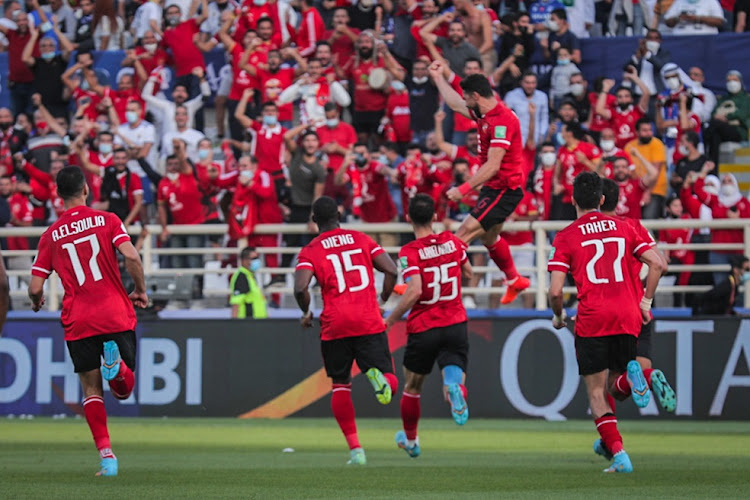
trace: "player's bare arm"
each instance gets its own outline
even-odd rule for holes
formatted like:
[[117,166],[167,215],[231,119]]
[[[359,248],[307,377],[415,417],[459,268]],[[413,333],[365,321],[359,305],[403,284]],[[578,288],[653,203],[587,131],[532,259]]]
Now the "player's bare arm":
[[646,285],[643,297],[641,301],[640,306],[643,322],[645,325],[651,321],[650,311],[653,298],[660,278],[662,274],[666,269],[663,263],[662,257],[654,249],[649,249],[640,256],[639,260],[648,266],[648,273],[646,277]]
[[303,316],[300,321],[302,326],[306,328],[312,327],[312,321],[313,315],[311,310],[310,312],[310,296],[308,288],[313,276],[313,273],[311,269],[298,269],[295,271],[294,282],[294,297],[303,313]]
[[462,115],[468,118],[471,118],[468,108],[462,96],[452,88],[445,78],[443,72],[443,63],[440,61],[434,61],[429,68],[429,72],[433,80],[445,102],[453,111]]
[[376,269],[381,272],[384,273],[385,277],[380,297],[383,302],[388,300],[392,292],[397,280],[397,269],[395,264],[391,258],[387,253],[382,253],[373,259],[373,264]]
[[43,288],[45,280],[47,279],[36,276],[32,276],[30,284],[28,290],[28,295],[32,302],[32,309],[34,312],[38,312],[44,304]]
[[417,273],[408,278],[407,287],[398,303],[391,313],[386,319],[386,329],[390,329],[391,326],[401,319],[404,314],[408,311],[416,304],[420,297],[422,292],[422,286],[421,275]]
[[474,275],[473,270],[471,263],[469,259],[467,259],[462,265],[461,272],[462,270],[462,276],[463,278],[468,280],[472,279]]
[[126,269],[133,280],[135,285],[134,290],[128,296],[135,307],[143,308],[147,307],[148,303],[144,273],[141,261],[140,256],[131,241],[125,241],[117,247],[118,251],[124,256]]
[[553,325],[556,329],[560,329],[566,326],[565,317],[565,312],[563,308],[563,287],[565,282],[566,274],[559,271],[552,271],[551,276],[548,295],[550,304],[553,311]]
[[459,201],[469,192],[477,188],[495,176],[500,168],[502,160],[505,154],[506,150],[501,148],[491,148],[488,152],[487,160],[473,176],[461,186],[453,187],[446,193],[446,197],[453,201]]

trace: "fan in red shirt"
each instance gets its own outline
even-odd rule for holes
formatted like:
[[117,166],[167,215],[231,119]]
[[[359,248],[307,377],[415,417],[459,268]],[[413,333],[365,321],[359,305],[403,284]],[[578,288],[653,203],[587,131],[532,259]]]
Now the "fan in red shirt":
[[314,0],[300,0],[299,4],[301,8],[300,13],[302,17],[296,37],[296,43],[300,54],[304,57],[311,57],[315,51],[317,42],[323,38],[325,33],[325,25],[319,12],[314,6]]
[[[247,64],[244,69],[256,79],[256,88],[260,93],[262,102],[272,102],[277,105],[279,112],[279,119],[287,128],[292,124],[293,116],[293,103],[278,104],[278,99],[281,93],[293,83],[295,78],[307,71],[306,62],[295,49],[283,49],[279,51],[274,49],[267,53],[267,68]],[[281,68],[282,54],[284,58],[293,57],[298,63],[295,68]]]
[[[438,15],[440,8],[434,0],[425,0],[421,5],[421,16],[412,16],[414,20],[410,29],[411,34],[416,42],[416,57],[431,60],[431,55],[420,34],[420,31],[430,20]],[[431,32],[438,37],[448,38],[449,24],[444,22]]]
[[[143,308],[148,302],[140,258],[120,220],[114,214],[97,211],[86,207],[88,188],[81,170],[77,167],[65,167],[56,177],[58,191],[65,203],[65,213],[42,235],[33,267],[29,292],[34,312],[39,311],[44,303],[43,291],[45,282],[52,272],[57,272],[64,288],[61,319],[71,359],[80,378],[84,395],[83,410],[101,459],[99,475],[114,476],[118,471],[117,459],[113,453],[107,427],[102,386],[102,378],[107,381],[113,395],[119,399],[128,399],[134,386],[134,375],[136,356],[136,342],[135,335],[136,317],[133,305]],[[125,257],[125,267],[135,283],[135,290],[128,296],[122,284],[116,250]]]
[[347,209],[351,209],[351,191],[345,186],[336,186],[334,180],[335,174],[339,169],[357,141],[357,136],[353,127],[340,119],[340,111],[335,103],[329,102],[324,105],[325,117],[325,124],[316,128],[322,150],[328,157],[328,173],[323,194],[332,198]]
[[[435,113],[435,139],[438,148],[446,154],[450,160],[455,160],[459,158],[465,159],[470,165],[470,174],[474,175],[481,166],[481,160],[478,154],[479,138],[478,132],[476,128],[469,129],[467,133],[465,145],[456,145],[445,141],[443,133],[443,122],[446,116],[445,111],[439,110]],[[470,122],[475,125],[473,121]]]
[[[680,228],[661,229],[658,234],[658,238],[661,243],[683,245],[691,242],[694,229]],[[670,250],[665,250],[665,257],[668,263],[675,265],[691,265],[695,264],[695,252],[687,249],[672,249]],[[666,207],[667,219],[691,219],[690,215],[684,212],[683,204],[680,197],[674,196],[667,200]],[[691,271],[683,271],[677,273],[677,285],[681,286],[685,286],[689,284],[691,275]],[[686,304],[684,300],[686,295],[682,293],[674,293],[674,307],[684,307]]]
[[80,165],[83,170],[90,188],[92,200],[101,200],[101,188],[103,178],[106,168],[113,165],[113,149],[114,135],[108,131],[102,131],[97,134],[96,144],[98,151],[90,151],[85,148],[84,139],[88,132],[78,137],[74,143],[74,147],[77,154],[80,159]]
[[403,362],[406,381],[401,403],[403,430],[396,434],[396,443],[413,458],[420,455],[417,433],[420,410],[420,394],[424,381],[436,362],[442,373],[444,393],[451,406],[452,417],[459,426],[465,424],[469,416],[466,400],[465,376],[468,358],[468,337],[466,312],[462,303],[461,278],[471,279],[473,273],[466,251],[465,243],[448,231],[436,235],[432,230],[435,214],[434,200],[426,194],[417,194],[409,203],[408,212],[416,240],[405,245],[398,254],[402,275],[407,285],[402,298],[385,321],[388,329],[409,310],[406,325],[408,339]]
[[387,142],[392,142],[399,143],[402,148],[412,140],[413,134],[411,127],[409,96],[408,90],[403,82],[396,80],[391,83],[392,89],[387,100],[385,117],[381,122],[384,126],[384,135]]
[[206,70],[203,54],[194,43],[194,36],[200,32],[200,25],[206,20],[208,13],[208,0],[201,0],[201,14],[197,14],[193,11],[198,6],[194,3],[186,17],[187,21],[179,22],[182,14],[180,7],[174,4],[167,6],[165,13],[167,26],[164,31],[162,40],[165,46],[171,51],[176,70],[177,81],[184,80],[180,83],[187,83],[185,79],[193,77],[192,70],[197,67]]
[[470,216],[463,221],[456,235],[467,244],[478,237],[487,248],[490,256],[507,278],[508,284],[501,302],[507,304],[513,301],[520,292],[529,287],[530,283],[528,279],[518,274],[513,261],[508,243],[499,236],[504,221],[514,210],[523,197],[522,185],[524,178],[523,143],[519,121],[515,114],[497,99],[487,78],[480,74],[470,75],[461,82],[463,97],[445,80],[443,63],[435,60],[428,70],[447,105],[456,113],[477,121],[479,140],[477,148],[482,166],[468,181],[449,190],[446,195],[451,201],[459,201],[468,193],[481,187],[478,201]]
[[[597,452],[615,460],[605,472],[632,472],[633,466],[624,449],[613,410],[607,402],[606,393],[623,400],[631,391],[635,403],[642,408],[650,402],[650,391],[640,365],[635,361],[637,340],[642,324],[651,321],[650,312],[651,304],[659,279],[664,268],[660,257],[630,224],[601,214],[598,210],[602,199],[602,180],[595,172],[583,172],[574,181],[574,195],[578,219],[556,235],[548,266],[551,276],[549,299],[554,313],[553,326],[559,330],[566,325],[563,304],[563,287],[568,273],[572,274],[577,288],[579,303],[575,327],[576,349],[579,371],[586,385],[592,415],[601,438],[595,445]],[[648,266],[645,293],[640,301],[635,289],[630,259],[638,259]],[[617,388],[624,382],[625,388]]]
[[33,211],[33,217],[34,221],[46,221],[49,217],[46,206],[48,201],[58,218],[64,210],[63,200],[57,195],[57,187],[55,181],[56,175],[66,166],[63,161],[58,159],[50,162],[50,173],[40,170],[31,163],[24,161],[16,163],[17,167],[26,173],[30,180],[29,184],[31,189],[30,200],[34,206]]
[[[128,51],[126,57],[122,62],[122,66],[135,66],[137,62],[141,64],[146,75],[150,75],[157,67],[162,67],[168,65],[169,59],[169,54],[162,48],[158,45],[158,40],[153,32],[149,30],[145,32],[140,44],[135,47],[132,51]],[[138,71],[135,71],[134,77],[135,79],[135,87],[140,88],[145,84],[145,80],[141,80]]]
[[572,203],[573,187],[574,180],[581,172],[589,170],[597,172],[601,159],[601,151],[594,145],[584,141],[585,133],[581,126],[578,122],[572,122],[563,126],[561,134],[566,144],[559,149],[557,163],[553,180],[553,195],[562,195],[562,204],[561,213],[556,215],[561,220],[573,220],[575,216],[575,210]]
[[356,143],[353,149],[354,158],[350,163],[345,162],[337,172],[334,181],[335,185],[341,186],[351,181],[354,198],[354,206],[359,208],[362,221],[371,223],[392,222],[397,215],[396,207],[390,194],[386,176],[393,177],[395,172],[388,167],[376,161],[371,160],[371,156],[366,144]]
[[355,44],[359,38],[360,30],[356,28],[349,27],[350,18],[346,8],[339,7],[335,10],[332,21],[333,29],[325,32],[324,38],[331,45],[332,59],[334,65],[341,65],[346,63],[355,53]]
[[551,211],[552,201],[553,178],[555,172],[557,153],[556,155],[554,144],[547,142],[541,145],[539,153],[539,165],[534,174],[533,181],[534,191],[541,220],[549,220]]
[[[8,175],[0,177],[0,197],[7,200],[10,210],[10,216],[9,227],[28,227],[32,225],[33,221],[33,207],[29,200],[28,196],[17,189],[17,185],[15,177]],[[7,250],[29,250],[29,238],[16,236],[6,238]],[[25,261],[25,265],[24,269],[28,269],[28,257],[20,257]],[[9,268],[13,268],[10,261],[17,258],[9,258]]]
[[[639,156],[647,170],[647,174],[640,179],[631,177],[631,164],[627,159],[618,157],[613,161],[613,171],[614,181],[619,185],[619,200],[615,212],[619,216],[636,219],[640,220],[642,215],[643,197],[653,186],[656,182],[658,177],[658,172],[654,166],[644,158]],[[633,149],[634,155],[638,153],[636,149]]]
[[358,439],[351,393],[351,374],[353,362],[356,358],[359,370],[366,375],[375,390],[378,401],[388,405],[399,383],[394,373],[385,327],[380,311],[374,282],[373,267],[386,274],[379,300],[385,303],[391,295],[397,276],[396,266],[384,250],[369,237],[360,232],[340,229],[338,206],[332,198],[323,196],[315,201],[312,208],[313,218],[321,233],[299,253],[294,285],[295,297],[303,314],[301,322],[304,327],[312,327],[313,314],[310,308],[310,295],[308,288],[314,276],[320,285],[324,305],[321,317],[321,349],[327,375],[332,379],[332,410],[350,449],[350,464],[365,465],[366,457]]
[[642,93],[636,106],[633,91],[626,87],[619,87],[616,92],[616,106],[607,106],[609,92],[614,86],[615,82],[611,79],[605,79],[602,83],[602,90],[596,102],[595,113],[610,122],[610,127],[615,131],[615,143],[618,148],[622,148],[629,142],[637,137],[636,130],[636,122],[645,116],[648,111],[650,95],[648,88],[638,76],[635,68],[629,66],[629,71],[625,73],[624,78],[638,85]]
[[409,205],[410,201],[416,194],[421,193],[431,195],[433,188],[433,181],[429,167],[422,157],[421,145],[417,144],[409,144],[404,161],[396,168],[398,182],[401,186],[401,192],[402,206],[406,210]]
[[260,30],[259,25],[261,20],[268,19],[273,23],[269,26],[269,39],[278,47],[284,45],[288,45],[289,41],[294,39],[294,28],[290,23],[289,15],[293,11],[287,3],[276,0],[269,1],[263,0],[252,1],[246,0],[242,3],[242,7],[235,12],[238,17],[237,25],[234,32],[235,40],[239,43],[248,31]]
[[[0,30],[8,40],[7,50],[8,54],[8,81],[11,85],[11,100],[14,113],[31,112],[31,85],[34,79],[34,75],[30,67],[23,62],[22,56],[24,49],[31,38],[28,15],[21,9],[17,15],[16,21],[17,29],[13,30],[4,25],[0,25]],[[37,44],[32,55],[37,58],[40,54]],[[26,91],[26,95],[21,94]]]
[[622,149],[616,146],[614,130],[607,128],[601,131],[599,143],[602,157],[602,162],[599,168],[599,172],[602,177],[611,179],[614,177],[613,166],[613,162],[615,158],[624,158],[628,161],[630,165],[634,165],[629,154]]
[[[219,206],[221,189],[214,185],[213,180],[221,177],[226,174],[224,163],[214,161],[213,156],[213,147],[210,139],[205,138],[198,142],[198,156],[199,160],[195,165],[195,172],[198,182],[198,187],[203,197],[202,204],[205,223],[221,223],[221,218],[219,212]],[[223,235],[210,235],[209,238],[212,244],[219,245],[223,239]]]

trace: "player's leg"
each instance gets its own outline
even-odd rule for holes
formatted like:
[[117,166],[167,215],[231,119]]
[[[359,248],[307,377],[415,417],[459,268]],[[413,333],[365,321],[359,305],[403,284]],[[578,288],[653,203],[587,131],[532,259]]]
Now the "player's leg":
[[122,400],[127,399],[132,392],[135,382],[134,374],[136,358],[136,340],[134,331],[129,331],[106,336],[103,345],[103,356],[104,360],[101,369],[102,378],[109,383],[110,390],[115,397]]
[[505,294],[501,300],[504,305],[514,301],[519,292],[527,288],[530,284],[528,279],[519,275],[515,267],[508,243],[498,236],[502,229],[502,225],[508,216],[512,214],[516,207],[523,197],[523,193],[521,189],[499,191],[486,188],[482,188],[476,205],[469,216],[464,220],[456,235],[467,244],[477,236],[488,250],[490,257],[497,265],[499,269],[505,273],[508,285]]
[[332,379],[332,389],[331,406],[332,412],[344,436],[350,451],[350,464],[362,465],[366,464],[366,459],[358,438],[355,416],[355,412],[351,396],[351,381],[350,376],[352,364],[354,359],[351,344],[351,337],[333,340],[321,341],[321,349],[327,375]]
[[107,416],[103,398],[102,376],[100,371],[102,348],[102,337],[96,336],[73,341],[67,341],[67,345],[75,371],[79,375],[84,397],[83,405],[85,417],[100,456],[100,464],[101,468],[97,475],[113,476],[117,475],[118,467],[117,460],[112,451],[107,425]]
[[398,380],[395,375],[386,332],[378,334],[358,336],[352,339],[355,359],[360,370],[366,375],[374,390],[377,400],[382,404],[389,404],[392,399],[392,395],[398,391]]
[[404,449],[409,456],[413,458],[418,457],[421,453],[418,436],[418,424],[421,413],[420,401],[423,384],[427,374],[419,374],[411,371],[404,366],[405,384],[400,405],[400,410],[403,426],[403,430],[398,431],[395,436],[396,443],[400,448]]
[[645,378],[660,407],[670,413],[675,411],[676,407],[676,397],[675,392],[668,382],[664,374],[661,370],[652,368],[652,346],[651,341],[654,325],[654,321],[652,321],[642,327],[637,343],[636,356],[636,360],[641,367]]
[[625,400],[629,395],[640,409],[646,407],[650,401],[651,393],[647,379],[639,363],[635,360],[637,349],[637,337],[630,335],[615,335],[610,346],[610,358],[612,362],[610,366],[608,387],[611,394],[618,400]]
[[468,360],[468,337],[467,322],[457,323],[440,329],[440,342],[441,348],[436,360],[443,376],[443,389],[446,400],[450,403],[452,416],[457,425],[464,425],[470,416],[466,399],[468,394],[465,383]]
[[594,443],[594,451],[608,459],[614,459],[613,465],[604,472],[632,472],[632,465],[623,448],[622,438],[617,428],[617,419],[607,401],[606,396],[608,379],[609,353],[609,345],[611,341],[609,337],[585,337],[575,336],[575,346],[579,372],[585,383],[591,411],[600,439]]

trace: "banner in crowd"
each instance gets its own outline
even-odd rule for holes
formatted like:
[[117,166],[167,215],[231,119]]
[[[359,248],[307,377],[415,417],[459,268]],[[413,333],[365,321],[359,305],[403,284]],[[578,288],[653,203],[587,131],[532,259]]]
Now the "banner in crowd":
[[[117,401],[109,394],[105,395],[109,414],[125,416],[192,416],[266,418],[293,416],[330,416],[330,381],[323,371],[317,329],[303,331],[296,320],[267,320],[253,321],[163,320],[139,324],[135,393],[126,401]],[[472,418],[506,418],[539,417],[550,421],[587,418],[586,391],[577,371],[573,334],[570,329],[554,330],[549,319],[510,319],[470,320],[470,351],[467,384]],[[677,392],[677,418],[750,420],[750,320],[728,319],[656,320],[654,339],[654,366],[662,369]],[[70,360],[59,321],[29,321],[17,320],[8,322],[0,339],[0,415],[70,415],[82,413],[80,385]],[[365,377],[354,366],[353,398],[359,417],[398,417],[398,400],[386,407],[377,403]],[[425,385],[421,408],[425,417],[448,417],[449,408],[442,398],[440,373],[436,368]],[[403,383],[401,368],[406,336],[403,322],[388,332],[397,374]],[[631,400],[618,404],[617,413],[631,419],[639,414]],[[660,413],[653,401],[640,415],[655,416]]]
[[[750,78],[750,58],[744,56],[750,43],[750,33],[738,34],[731,33],[708,36],[688,36],[666,37],[663,42],[663,49],[671,52],[671,60],[681,66],[685,71],[693,65],[703,68],[706,78],[705,86],[720,94],[726,94],[725,79],[726,72],[732,69],[740,71],[746,78]],[[593,80],[601,75],[621,81],[623,68],[638,47],[638,37],[618,37],[616,38],[594,38],[581,40],[582,62],[579,66],[589,82],[589,90],[593,92]],[[116,87],[117,75],[121,69],[121,63],[125,56],[125,51],[95,52],[95,65],[102,82]],[[225,51],[216,49],[209,53],[205,54],[207,78],[214,94],[218,90],[221,73],[231,71],[227,63]],[[5,107],[9,106],[8,67],[8,53],[0,53],[0,106]],[[549,72],[553,65],[544,62],[541,48],[537,47],[531,59],[532,67],[541,76]]]

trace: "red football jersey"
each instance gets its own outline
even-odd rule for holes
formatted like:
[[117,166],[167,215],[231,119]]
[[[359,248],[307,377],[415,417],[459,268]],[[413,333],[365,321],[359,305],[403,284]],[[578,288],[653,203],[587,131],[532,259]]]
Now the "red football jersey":
[[[637,258],[631,256],[627,261],[631,268],[631,277],[637,299],[640,301],[644,294],[644,287],[640,275],[643,265]],[[616,218],[625,222],[631,226],[638,237],[648,242],[650,248],[656,248],[656,243],[647,229],[643,226],[639,220],[622,217],[616,217]]]
[[372,89],[369,84],[369,76],[373,69],[378,68],[385,68],[385,64],[381,57],[375,65],[369,60],[363,60],[357,64],[354,55],[350,60],[346,70],[347,78],[353,82],[354,87],[353,91],[354,107],[354,111],[382,111],[386,109],[387,94],[381,91]]
[[407,333],[414,334],[435,328],[458,324],[467,320],[466,312],[462,303],[461,290],[462,273],[460,268],[467,260],[466,245],[450,232],[445,231],[439,234],[434,234],[411,242],[402,247],[399,255],[404,281],[408,281],[410,277],[419,274],[422,280],[422,293],[419,300],[412,308],[407,318]]
[[619,216],[631,218],[640,220],[642,215],[642,201],[644,193],[647,189],[643,184],[640,179],[633,179],[631,178],[622,183],[617,183],[619,187],[619,198],[615,213]]
[[248,131],[255,137],[252,143],[251,154],[256,157],[260,169],[274,175],[281,169],[284,162],[285,145],[283,137],[287,130],[278,124],[273,127],[269,127],[265,125],[260,121],[253,121],[252,126]]
[[540,166],[535,172],[534,179],[534,192],[536,197],[538,209],[542,220],[549,220],[551,204],[554,169]]
[[[350,149],[357,141],[357,136],[356,132],[352,126],[344,121],[340,121],[337,126],[333,128],[323,125],[316,128],[316,132],[318,135],[321,147],[329,143],[336,143],[346,149]],[[329,165],[329,170],[336,172],[341,166],[344,161],[344,155],[337,153],[328,153]]]
[[[241,44],[237,43],[233,47],[230,53],[232,60],[233,78],[228,99],[239,101],[242,97],[244,90],[258,88],[258,80],[245,70],[240,67],[240,64],[244,50]],[[255,51],[248,60],[248,63],[255,65],[253,56],[257,54]]]
[[195,19],[190,19],[180,23],[176,27],[165,30],[162,39],[164,43],[172,52],[173,59],[176,67],[176,76],[179,77],[191,74],[194,68],[199,67],[205,70],[206,66],[203,54],[193,42],[193,37],[201,31]]
[[613,164],[614,158],[624,158],[628,161],[629,165],[633,165],[633,162],[629,154],[623,150],[619,148],[615,147],[614,151],[608,153],[601,151],[603,158],[612,158],[612,161],[603,161],[601,168],[601,175],[606,178],[610,179],[614,179]]
[[612,127],[615,133],[615,143],[618,148],[623,148],[627,143],[636,138],[636,130],[635,125],[638,120],[645,115],[638,106],[631,106],[623,112],[617,107],[612,107],[612,117],[611,119]]
[[588,169],[585,165],[579,162],[575,152],[581,151],[589,160],[593,160],[597,158],[601,157],[601,150],[596,146],[581,140],[576,147],[572,151],[565,146],[561,147],[558,152],[558,160],[561,165],[559,182],[565,189],[562,195],[562,202],[568,204],[572,203],[573,189],[573,183],[577,175]]
[[280,68],[275,74],[261,68],[256,68],[258,89],[262,94],[261,102],[276,102],[279,112],[278,120],[283,121],[293,121],[293,103],[280,104],[277,102],[280,95],[285,89],[292,85],[295,78],[295,70],[292,68]]
[[45,231],[39,242],[37,257],[32,268],[32,275],[47,279],[53,270],[60,276],[64,291],[61,319],[67,342],[98,335],[134,330],[136,325],[135,311],[122,284],[115,248],[130,239],[120,219],[114,214],[81,206],[66,210],[55,223]]
[[166,204],[172,219],[172,224],[201,224],[205,221],[203,210],[202,199],[203,195],[199,189],[196,177],[191,172],[190,174],[180,173],[176,182],[173,182],[166,177],[162,178],[158,186],[158,193],[157,197],[158,201]]
[[[33,222],[33,207],[27,195],[17,192],[8,198],[12,219],[29,224]],[[29,241],[27,237],[7,237],[6,241],[8,250],[29,250]]]
[[411,114],[409,102],[409,93],[405,91],[401,93],[393,92],[388,97],[386,108],[386,117],[390,120],[395,136],[395,142],[410,142],[412,139],[411,120],[410,116]]
[[319,235],[299,252],[297,269],[311,269],[321,287],[323,303],[323,311],[321,315],[321,339],[326,340],[382,333],[385,329],[385,325],[380,313],[373,275],[373,259],[383,253],[383,249],[368,236],[357,231],[347,230],[339,228]]
[[638,235],[631,225],[597,212],[590,212],[580,217],[556,235],[548,264],[548,271],[558,271],[572,274],[577,288],[579,303],[575,327],[576,335],[583,337],[596,337],[621,334],[629,334],[637,336],[640,332],[642,321],[639,306],[640,297],[636,295],[633,285],[632,268],[629,259],[638,258],[650,248],[649,241]]
[[520,123],[516,115],[498,100],[497,105],[480,118],[475,116],[470,112],[477,122],[479,138],[478,151],[482,166],[487,162],[488,153],[490,148],[501,148],[505,150],[500,167],[495,176],[487,181],[484,185],[489,188],[498,190],[507,189],[515,189],[521,187],[524,179],[523,140],[521,133]]

